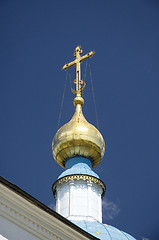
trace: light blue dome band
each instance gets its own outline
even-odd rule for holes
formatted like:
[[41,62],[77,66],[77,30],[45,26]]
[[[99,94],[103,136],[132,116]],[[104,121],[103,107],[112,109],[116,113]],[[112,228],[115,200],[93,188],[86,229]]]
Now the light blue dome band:
[[85,166],[87,169],[88,167],[91,168],[92,166],[92,164],[90,160],[86,158],[80,157],[73,157],[75,158],[70,158],[66,160],[65,165],[66,169],[73,167],[73,166],[76,167],[80,166],[82,163],[83,168]]
[[59,179],[66,176],[78,174],[78,175],[80,174],[92,176],[98,178],[100,177],[91,169],[92,167],[92,165],[91,160],[87,159],[88,158],[78,157],[73,157],[75,158],[70,158],[66,160],[65,164],[66,170],[57,178]]

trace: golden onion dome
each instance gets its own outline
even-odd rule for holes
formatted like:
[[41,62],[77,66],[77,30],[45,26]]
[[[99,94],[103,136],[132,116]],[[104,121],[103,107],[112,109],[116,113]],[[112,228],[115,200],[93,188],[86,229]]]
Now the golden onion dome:
[[52,145],[53,156],[59,165],[65,168],[65,161],[69,158],[75,157],[76,156],[80,156],[91,159],[92,163],[92,167],[97,166],[101,161],[105,151],[105,143],[103,138],[101,134],[92,124],[88,123],[83,115],[82,110],[82,106],[84,103],[83,97],[82,99],[81,94],[86,84],[81,79],[80,67],[80,63],[84,60],[94,55],[95,52],[91,51],[87,54],[83,56],[79,56],[82,52],[81,47],[77,46],[74,55],[76,58],[74,61],[64,65],[63,69],[65,70],[71,66],[76,65],[76,79],[74,82],[76,85],[76,90],[72,90],[76,95],[74,102],[75,108],[76,106],[75,112],[71,120],[59,129],[56,134],[53,140]]
[[105,143],[103,138],[100,132],[91,124],[86,120],[82,112],[82,106],[84,102],[83,98],[81,97],[76,97],[74,100],[74,104],[76,107],[75,112],[71,120],[60,128],[57,132],[54,138],[52,143],[52,147],[53,155],[58,164],[62,167],[65,168],[65,161],[69,158],[77,156],[80,156],[85,157],[91,159],[92,163],[92,167],[96,167],[101,161],[105,151]]

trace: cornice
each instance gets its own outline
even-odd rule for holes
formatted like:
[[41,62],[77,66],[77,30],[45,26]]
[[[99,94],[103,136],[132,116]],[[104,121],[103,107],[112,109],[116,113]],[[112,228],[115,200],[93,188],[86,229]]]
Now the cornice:
[[100,186],[101,186],[102,190],[103,190],[102,197],[103,197],[106,190],[106,187],[104,183],[99,179],[95,177],[87,175],[79,174],[75,174],[77,175],[70,175],[63,177],[59,179],[53,184],[52,189],[54,194],[55,194],[57,185],[59,184],[60,185],[64,183],[65,182],[76,180],[80,181],[78,180],[80,180],[92,182]]
[[44,227],[44,225],[32,220],[31,218],[26,216],[26,214],[23,214],[12,207],[5,203],[0,202],[0,208],[1,212],[0,215],[8,220],[13,223],[24,229],[26,231],[39,238],[40,239],[54,239],[61,240],[63,239],[51,231],[46,227]]

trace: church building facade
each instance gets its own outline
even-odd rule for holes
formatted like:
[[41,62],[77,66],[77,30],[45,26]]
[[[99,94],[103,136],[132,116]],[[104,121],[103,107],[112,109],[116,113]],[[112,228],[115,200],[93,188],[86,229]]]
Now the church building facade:
[[86,120],[82,112],[82,107],[84,103],[82,96],[82,92],[85,86],[85,82],[81,80],[80,62],[94,55],[93,51],[81,57],[82,51],[81,47],[77,46],[74,55],[76,60],[64,65],[63,69],[65,70],[76,64],[76,77],[75,81],[76,89],[72,90],[76,95],[73,102],[75,108],[75,112],[71,120],[60,128],[55,135],[52,144],[52,149],[54,158],[59,165],[65,169],[54,183],[52,189],[56,202],[56,212],[50,209],[28,194],[6,180],[2,178],[0,187],[1,199],[0,239],[22,240],[47,239],[90,239],[113,240],[135,240],[135,238],[124,232],[112,226],[102,223],[102,198],[105,194],[106,188],[105,184],[93,170],[101,161],[104,155],[105,149],[105,143],[101,132]]

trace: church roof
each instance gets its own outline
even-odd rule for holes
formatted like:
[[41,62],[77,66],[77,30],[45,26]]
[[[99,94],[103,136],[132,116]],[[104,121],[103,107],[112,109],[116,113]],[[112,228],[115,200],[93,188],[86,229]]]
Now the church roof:
[[100,239],[101,240],[135,240],[135,238],[128,234],[112,226],[98,222],[99,221],[86,221],[82,220],[84,221],[71,221],[75,224],[80,227],[84,230],[96,237]]

